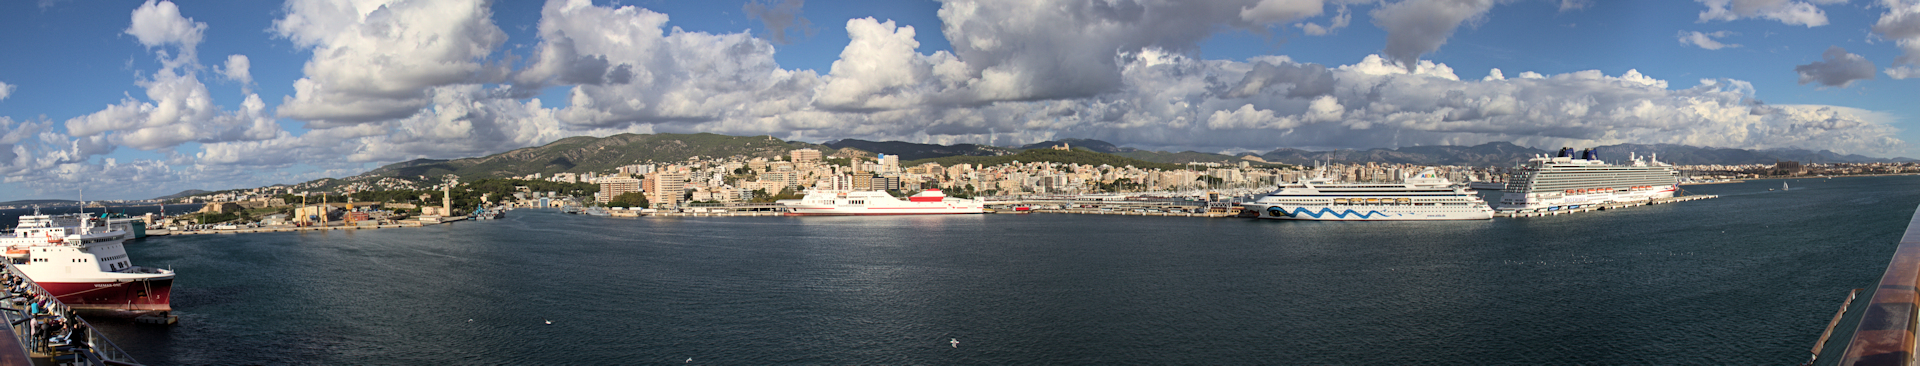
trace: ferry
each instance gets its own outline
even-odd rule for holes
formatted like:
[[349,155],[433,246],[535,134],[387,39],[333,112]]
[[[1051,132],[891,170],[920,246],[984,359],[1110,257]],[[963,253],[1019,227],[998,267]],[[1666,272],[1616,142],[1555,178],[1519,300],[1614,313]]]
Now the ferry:
[[42,215],[37,210],[31,215],[20,216],[14,233],[0,236],[0,247],[4,247],[7,260],[41,287],[53,294],[57,299],[75,309],[138,312],[170,312],[170,294],[175,272],[166,269],[143,267],[132,264],[123,244],[132,235],[122,230],[109,229],[104,219],[85,214]]
[[782,200],[775,202],[788,208],[787,215],[801,216],[824,215],[918,215],[941,214],[982,214],[986,212],[983,200],[948,197],[938,189],[929,189],[901,200],[883,191],[858,191],[814,190],[799,200]]
[[1523,165],[1513,170],[1495,208],[1504,212],[1531,212],[1549,210],[1554,207],[1583,206],[1620,202],[1629,202],[1673,197],[1677,191],[1678,173],[1674,166],[1657,161],[1657,156],[1643,160],[1630,154],[1627,165],[1612,165],[1599,159],[1597,150],[1589,149],[1577,152],[1570,148],[1564,148],[1554,157],[1538,156],[1530,159]]
[[1495,211],[1470,188],[1450,182],[1430,168],[1406,179],[1400,184],[1364,183],[1334,183],[1324,178],[1315,178],[1284,185],[1280,189],[1249,203],[1242,203],[1243,210],[1253,211],[1256,218],[1286,220],[1335,220],[1358,221],[1411,220],[1476,220],[1491,219]]

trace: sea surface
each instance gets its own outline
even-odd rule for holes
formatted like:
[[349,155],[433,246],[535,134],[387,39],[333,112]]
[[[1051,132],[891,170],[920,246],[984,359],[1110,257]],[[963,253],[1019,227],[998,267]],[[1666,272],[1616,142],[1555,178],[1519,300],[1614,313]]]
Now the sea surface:
[[128,244],[136,264],[172,268],[179,273],[173,295],[178,326],[139,325],[104,318],[94,323],[145,364],[993,364],[1364,364],[1397,365],[1614,364],[1799,364],[1849,289],[1874,286],[1920,200],[1920,176],[1790,180],[1790,192],[1777,180],[1682,187],[1690,193],[1722,195],[1715,199],[1552,217],[1453,222],[1303,222],[1052,214],[880,217],[613,218],[570,215],[548,210],[515,210],[506,219],[417,228],[360,231],[154,237]]

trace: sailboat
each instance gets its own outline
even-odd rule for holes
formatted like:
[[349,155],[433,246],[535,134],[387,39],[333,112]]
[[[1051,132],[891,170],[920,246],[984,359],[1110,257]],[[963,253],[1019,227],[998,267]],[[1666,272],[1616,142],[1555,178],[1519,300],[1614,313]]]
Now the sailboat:
[[1787,182],[1784,182],[1783,180],[1783,184],[1781,190],[1782,191],[1787,191],[1789,188]]

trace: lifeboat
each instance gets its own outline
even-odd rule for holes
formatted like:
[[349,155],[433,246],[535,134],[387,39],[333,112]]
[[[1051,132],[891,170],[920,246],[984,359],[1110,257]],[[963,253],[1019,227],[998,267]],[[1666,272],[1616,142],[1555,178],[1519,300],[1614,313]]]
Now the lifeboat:
[[1398,198],[1398,203],[1403,205],[1411,203],[1411,199],[1407,198]]
[[27,258],[29,254],[29,250],[24,248],[10,247],[5,252],[5,257],[11,259],[22,259]]
[[1379,204],[1380,200],[1376,198],[1369,198],[1364,201],[1368,204]]
[[1334,204],[1339,204],[1343,205],[1349,203],[1349,200],[1346,198],[1335,198],[1333,201]]

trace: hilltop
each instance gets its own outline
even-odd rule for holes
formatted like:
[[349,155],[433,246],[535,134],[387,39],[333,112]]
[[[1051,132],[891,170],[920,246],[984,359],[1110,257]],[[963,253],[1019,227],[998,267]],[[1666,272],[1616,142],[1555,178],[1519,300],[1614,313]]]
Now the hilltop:
[[898,155],[902,161],[906,161],[955,156],[993,156],[1015,154],[1016,150],[998,146],[967,144],[944,145],[913,143],[893,141],[878,142],[855,139],[844,139],[823,144],[826,146],[838,149],[850,148],[868,152]]
[[164,200],[191,196],[209,193],[213,193],[214,192],[196,189],[189,189],[174,194],[152,198],[155,200]]
[[48,199],[38,199],[34,200],[19,200],[3,202],[0,202],[0,206],[16,206],[39,205],[71,205],[79,203],[78,201],[70,200]]
[[799,142],[787,142],[767,136],[730,136],[703,133],[699,134],[621,134],[600,138],[585,136],[565,138],[542,146],[517,149],[484,157],[447,160],[421,159],[387,165],[347,179],[353,181],[391,177],[411,180],[432,179],[451,173],[465,179],[501,178],[534,174],[577,173],[611,171],[621,166],[651,162],[676,162],[699,156],[710,157],[743,156],[773,158],[795,149],[814,148],[830,152],[835,149],[826,146]]

